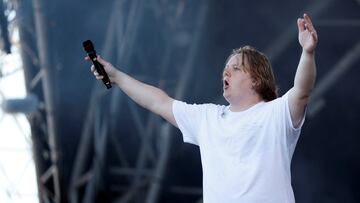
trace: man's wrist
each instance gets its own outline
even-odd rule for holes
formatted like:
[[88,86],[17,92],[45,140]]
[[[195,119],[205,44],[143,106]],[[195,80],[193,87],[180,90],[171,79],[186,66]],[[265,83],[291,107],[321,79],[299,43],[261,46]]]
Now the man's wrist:
[[307,56],[313,57],[315,54],[315,49],[314,49],[310,51],[303,49],[302,48],[302,53],[306,55]]
[[114,68],[115,70],[113,80],[112,82],[118,85],[119,85],[119,83],[121,79],[121,72],[118,70]]

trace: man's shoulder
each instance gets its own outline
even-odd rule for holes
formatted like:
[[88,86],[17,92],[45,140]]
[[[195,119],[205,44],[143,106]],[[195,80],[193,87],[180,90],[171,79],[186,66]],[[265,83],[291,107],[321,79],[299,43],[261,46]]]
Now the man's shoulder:
[[226,106],[224,105],[212,103],[202,103],[192,102],[188,102],[177,100],[175,100],[173,101],[179,104],[193,107],[204,108],[215,109],[219,108],[223,108]]
[[189,103],[177,100],[175,100],[174,103],[174,107],[180,110],[186,110],[195,111],[201,113],[208,114],[209,116],[209,113],[212,114],[220,112],[227,107],[224,105],[212,103]]
[[274,99],[270,101],[265,102],[266,104],[266,106],[272,106],[281,105],[281,103],[284,103],[287,98],[287,97],[288,96],[286,92],[285,94]]

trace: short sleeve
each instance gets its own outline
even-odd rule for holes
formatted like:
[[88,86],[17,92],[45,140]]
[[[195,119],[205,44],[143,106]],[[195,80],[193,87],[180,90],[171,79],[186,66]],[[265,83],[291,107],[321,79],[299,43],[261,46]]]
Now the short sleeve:
[[187,142],[192,144],[199,145],[199,130],[202,120],[205,116],[206,112],[205,105],[191,104],[187,104],[187,103],[176,100],[174,100],[172,107],[174,117],[176,121],[177,125],[182,133],[184,142]]
[[300,125],[296,128],[295,128],[291,119],[290,109],[289,102],[289,97],[288,99],[289,92],[288,92],[284,95],[283,95],[281,99],[283,100],[284,105],[283,105],[285,109],[284,109],[287,122],[287,125],[289,129],[289,131],[296,133],[298,131],[300,131],[303,125],[305,120],[306,110],[305,108],[305,111],[301,120]]
[[288,97],[289,93],[288,92],[279,98],[275,100],[275,114],[278,119],[277,119],[280,123],[279,122],[279,126],[284,129],[284,133],[286,134],[286,140],[287,146],[290,151],[290,154],[292,154],[295,148],[295,147],[300,135],[302,126],[303,126],[305,120],[306,110],[305,108],[305,111],[299,127],[295,128],[291,119],[289,103],[289,99]]

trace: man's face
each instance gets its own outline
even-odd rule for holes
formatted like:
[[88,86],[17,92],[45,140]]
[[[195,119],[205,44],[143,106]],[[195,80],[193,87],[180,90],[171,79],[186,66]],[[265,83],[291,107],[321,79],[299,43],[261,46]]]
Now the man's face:
[[253,89],[253,82],[249,72],[249,66],[246,57],[244,57],[244,64],[242,61],[242,57],[240,53],[231,57],[227,63],[224,69],[223,74],[223,95],[226,100],[230,103],[234,102],[238,102],[244,99],[249,96],[253,95],[255,91]]

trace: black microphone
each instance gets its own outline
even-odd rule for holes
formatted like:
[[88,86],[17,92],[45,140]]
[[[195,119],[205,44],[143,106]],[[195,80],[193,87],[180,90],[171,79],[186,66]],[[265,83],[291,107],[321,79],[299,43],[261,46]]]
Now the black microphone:
[[107,89],[109,89],[112,87],[108,76],[104,69],[103,65],[98,62],[97,59],[96,51],[95,50],[93,44],[90,40],[87,40],[83,42],[83,46],[85,51],[86,51],[94,66],[98,73],[103,76],[102,82],[106,85]]

